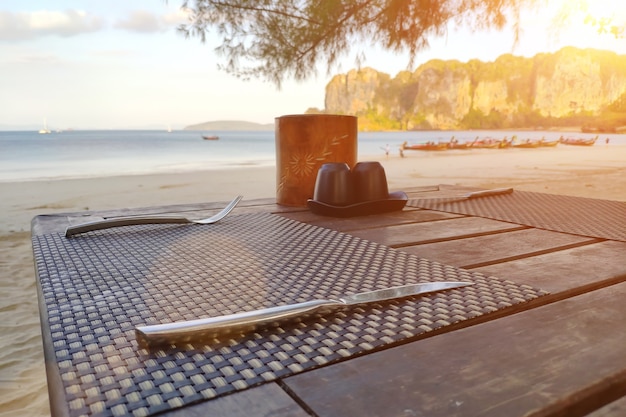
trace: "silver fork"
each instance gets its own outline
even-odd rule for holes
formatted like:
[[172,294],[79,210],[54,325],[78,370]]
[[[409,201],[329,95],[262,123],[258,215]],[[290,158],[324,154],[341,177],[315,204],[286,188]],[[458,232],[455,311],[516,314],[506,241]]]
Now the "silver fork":
[[188,223],[201,224],[211,224],[219,221],[231,212],[244,196],[236,196],[225,208],[215,215],[208,218],[197,220],[193,220],[183,217],[169,217],[147,216],[127,217],[113,218],[66,227],[65,237],[70,237],[81,233],[115,227],[146,224],[184,224]]

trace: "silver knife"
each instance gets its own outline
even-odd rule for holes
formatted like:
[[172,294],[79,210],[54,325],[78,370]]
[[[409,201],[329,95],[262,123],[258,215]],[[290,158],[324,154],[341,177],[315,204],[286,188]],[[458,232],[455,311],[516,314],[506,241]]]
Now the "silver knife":
[[513,188],[503,188],[483,190],[471,192],[465,194],[460,196],[451,196],[445,197],[439,196],[429,197],[425,197],[424,200],[431,201],[443,204],[476,199],[484,197],[500,195],[509,194],[514,192]]
[[237,331],[248,331],[260,326],[315,314],[326,313],[335,309],[362,304],[413,296],[472,285],[470,282],[460,282],[448,281],[442,282],[419,283],[360,293],[335,299],[320,299],[294,304],[278,306],[257,310],[201,319],[146,326],[139,326],[135,328],[136,337],[140,346],[147,346],[189,341]]

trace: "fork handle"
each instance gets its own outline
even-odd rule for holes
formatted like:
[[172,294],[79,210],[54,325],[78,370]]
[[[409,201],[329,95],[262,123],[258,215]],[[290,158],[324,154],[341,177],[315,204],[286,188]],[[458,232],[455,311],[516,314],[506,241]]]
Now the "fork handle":
[[145,217],[126,217],[114,218],[91,222],[67,227],[65,233],[65,237],[70,237],[82,233],[109,228],[133,225],[152,224],[181,224],[190,223],[189,219],[182,217],[159,217],[147,216]]

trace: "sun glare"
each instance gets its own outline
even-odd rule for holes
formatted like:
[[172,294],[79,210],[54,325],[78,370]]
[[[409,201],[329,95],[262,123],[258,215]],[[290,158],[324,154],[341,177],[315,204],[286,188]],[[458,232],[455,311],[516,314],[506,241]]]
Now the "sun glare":
[[[626,9],[621,2],[610,0],[544,0],[537,3],[539,9],[533,14],[526,16],[523,39],[527,44],[531,43],[538,47],[542,44],[547,51],[559,49],[564,46],[572,46],[580,48],[589,48],[614,51],[620,53],[626,53]],[[545,34],[543,39],[541,33]]]
[[594,28],[599,35],[611,35],[617,37],[624,37],[624,32],[626,24],[626,8],[621,1],[610,0],[562,0],[555,20],[556,24],[562,27],[573,28],[580,27],[580,24]]

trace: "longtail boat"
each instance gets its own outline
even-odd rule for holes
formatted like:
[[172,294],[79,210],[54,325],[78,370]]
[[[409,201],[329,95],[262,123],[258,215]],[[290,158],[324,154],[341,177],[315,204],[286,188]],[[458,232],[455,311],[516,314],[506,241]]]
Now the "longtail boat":
[[540,142],[540,147],[554,147],[558,145],[560,141],[558,140],[550,141],[546,141],[542,139],[542,140],[538,141]]
[[559,144],[559,140],[547,141],[543,138],[539,139],[540,140],[535,140],[527,139],[521,142],[513,143],[512,147],[523,148],[530,148],[549,147],[553,147]]
[[590,146],[594,145],[598,138],[598,136],[595,137],[591,139],[577,138],[566,138],[560,137],[559,142],[566,145],[585,146]]
[[541,144],[537,141],[526,140],[526,141],[521,142],[512,144],[512,147],[519,148],[537,148],[541,146]]
[[466,141],[462,143],[460,142],[453,136],[451,140],[448,142],[446,142],[449,149],[459,149],[464,150],[471,149],[471,148],[474,142]]
[[440,151],[449,149],[449,142],[440,142],[436,143],[432,142],[428,142],[423,144],[409,144],[405,141],[402,145],[402,150],[409,150],[432,151]]
[[471,148],[482,149],[491,149],[500,148],[502,143],[502,140],[496,139],[486,138],[488,139],[478,139],[478,138],[471,143]]

